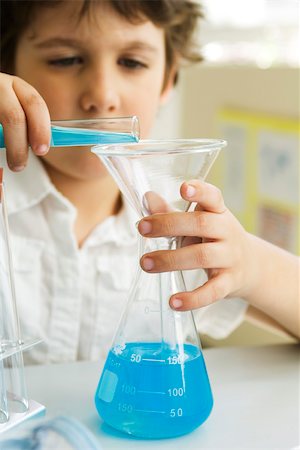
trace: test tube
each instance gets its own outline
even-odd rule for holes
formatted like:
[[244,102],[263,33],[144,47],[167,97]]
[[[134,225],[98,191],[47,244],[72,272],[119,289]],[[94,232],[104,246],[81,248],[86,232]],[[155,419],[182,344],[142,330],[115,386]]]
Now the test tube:
[[[139,122],[137,116],[130,116],[126,117],[119,117],[90,119],[68,120],[51,121],[51,139],[50,146],[55,147],[86,146],[119,143],[133,143],[139,141]],[[3,128],[0,123],[0,149],[5,149],[5,137]]]
[[7,400],[7,395],[5,379],[4,365],[3,360],[0,360],[0,424],[7,422],[9,420],[9,416]]
[[22,341],[21,339],[14,280],[11,250],[10,247],[8,223],[5,196],[5,189],[3,181],[3,169],[0,167],[0,314],[0,409],[0,424],[9,421],[9,412],[25,412],[28,408],[28,402],[23,367]]

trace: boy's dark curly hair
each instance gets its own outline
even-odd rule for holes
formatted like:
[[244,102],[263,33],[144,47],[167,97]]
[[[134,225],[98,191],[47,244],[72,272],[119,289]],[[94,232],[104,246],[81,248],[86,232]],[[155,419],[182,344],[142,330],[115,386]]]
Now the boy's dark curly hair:
[[[199,18],[203,17],[199,2],[190,0],[104,0],[110,2],[111,7],[120,15],[133,23],[142,23],[146,18],[165,31],[166,60],[166,69],[165,80],[166,80],[175,61],[178,56],[181,61],[194,62],[202,61],[194,41],[195,33]],[[40,8],[54,7],[66,0],[0,0],[0,71],[12,74],[14,73],[14,59],[19,38],[31,22]],[[78,19],[89,12],[100,0],[81,0],[81,6]]]

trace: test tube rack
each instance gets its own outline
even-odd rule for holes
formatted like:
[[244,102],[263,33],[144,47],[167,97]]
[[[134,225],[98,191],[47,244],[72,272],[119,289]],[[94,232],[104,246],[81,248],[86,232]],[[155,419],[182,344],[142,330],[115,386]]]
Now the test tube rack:
[[10,242],[10,238],[6,205],[5,188],[3,178],[4,169],[0,167],[0,433],[4,432],[19,424],[27,419],[44,413],[45,407],[34,401],[28,399],[24,372],[23,351],[37,344],[40,340],[30,338],[25,340],[21,338],[20,326],[17,308],[17,300],[14,279],[13,261]]

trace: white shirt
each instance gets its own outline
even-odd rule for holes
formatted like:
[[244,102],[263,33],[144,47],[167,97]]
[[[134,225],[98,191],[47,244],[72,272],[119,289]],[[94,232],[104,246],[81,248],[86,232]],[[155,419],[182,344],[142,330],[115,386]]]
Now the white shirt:
[[[7,167],[4,154],[0,156],[0,166],[4,167],[4,177],[13,256],[18,309],[23,337],[30,336],[41,338],[43,342],[24,354],[24,358],[27,363],[42,363],[63,362],[79,360],[95,360],[105,357],[109,349],[128,296],[128,292],[138,264],[138,234],[134,225],[138,219],[131,207],[124,201],[124,206],[118,215],[110,217],[97,226],[79,250],[72,227],[76,217],[76,209],[52,184],[40,161],[31,152],[26,169],[19,173],[13,173]],[[219,339],[225,337],[242,322],[247,305],[242,299],[220,300],[207,307],[199,309],[194,315],[198,331]],[[201,285],[200,271],[190,271],[187,275],[187,289]]]

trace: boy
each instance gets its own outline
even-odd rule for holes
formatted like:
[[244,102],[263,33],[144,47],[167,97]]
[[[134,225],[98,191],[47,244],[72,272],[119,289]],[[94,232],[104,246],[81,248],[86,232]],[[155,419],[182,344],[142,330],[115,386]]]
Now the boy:
[[[53,149],[48,153],[51,120],[136,115],[140,118],[142,139],[148,136],[159,106],[165,102],[173,88],[181,60],[199,60],[193,51],[192,35],[201,12],[198,4],[187,0],[162,0],[54,1],[1,1],[1,65],[0,88],[1,95],[0,120],[4,128],[8,165],[14,172],[7,173],[8,201],[16,264],[16,278],[22,329],[42,338],[45,342],[27,355],[30,362],[60,362],[81,359],[96,359],[106,354],[130,285],[135,257],[136,239],[131,211],[97,157],[85,149]],[[209,281],[191,292],[175,295],[170,300],[171,306],[179,310],[191,309],[207,305],[221,298],[242,297],[255,307],[268,314],[297,336],[297,276],[298,264],[296,258],[248,234],[226,208],[218,189],[205,183],[193,181],[182,186],[182,197],[197,202],[196,212],[186,215],[165,214],[152,216],[140,222],[139,233],[152,237],[168,234],[194,237],[193,244],[174,252],[160,252],[142,257],[141,266],[149,272],[201,268],[207,269]],[[226,335],[242,320],[247,304],[240,299],[220,301],[197,312],[198,330],[220,337]],[[257,265],[257,260],[263,264],[264,275]],[[32,149],[27,163],[28,143]],[[275,276],[278,282],[275,288],[272,284]],[[285,281],[279,276],[286,270]]]

